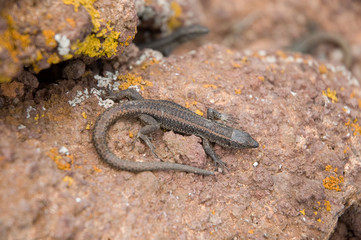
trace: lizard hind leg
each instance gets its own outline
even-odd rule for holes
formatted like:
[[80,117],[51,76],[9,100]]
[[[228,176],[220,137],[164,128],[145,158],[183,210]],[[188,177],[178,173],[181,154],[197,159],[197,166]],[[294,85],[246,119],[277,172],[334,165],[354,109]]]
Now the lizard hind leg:
[[146,126],[142,127],[139,131],[137,135],[137,137],[144,141],[145,143],[150,149],[154,157],[161,160],[155,152],[155,147],[152,143],[150,138],[148,135],[160,129],[160,123],[158,122],[152,117],[148,115],[144,114],[140,114],[138,117],[142,122],[146,124]]

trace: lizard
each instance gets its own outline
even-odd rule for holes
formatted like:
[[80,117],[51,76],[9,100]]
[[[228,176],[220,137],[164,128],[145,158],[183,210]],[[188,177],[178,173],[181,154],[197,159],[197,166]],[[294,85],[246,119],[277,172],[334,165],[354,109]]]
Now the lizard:
[[169,56],[172,51],[177,47],[182,44],[193,39],[206,34],[209,32],[209,28],[196,24],[188,26],[187,26],[176,29],[176,30],[167,36],[152,41],[136,44],[141,50],[147,48],[155,49],[156,50],[161,52],[165,56]]
[[309,52],[320,44],[325,43],[330,43],[335,45],[341,48],[343,55],[343,63],[346,67],[346,68],[350,69],[353,60],[351,50],[350,44],[340,35],[334,33],[326,32],[320,29],[320,27],[314,22],[311,21],[307,23],[307,27],[310,33],[302,37],[298,40],[293,43],[289,48],[292,51],[306,53],[311,53]]
[[[226,164],[220,160],[212,148],[210,142],[214,142],[222,146],[235,149],[248,148],[256,148],[259,146],[258,142],[251,137],[249,133],[235,129],[214,120],[225,120],[228,116],[217,111],[211,108],[207,109],[207,119],[178,104],[167,100],[162,100],[144,99],[135,89],[127,89],[112,94],[108,97],[118,103],[105,111],[96,121],[93,132],[93,143],[95,148],[101,159],[114,168],[134,172],[168,170],[181,171],[205,175],[214,175],[214,172],[186,165],[167,162],[138,162],[121,159],[114,154],[107,145],[107,133],[110,127],[118,120],[122,118],[130,118],[135,117],[139,118],[142,122],[147,124],[139,130],[137,137],[144,141],[151,151],[154,156],[158,158],[155,152],[155,148],[147,135],[162,128],[188,135],[194,135],[201,138],[204,150],[213,160],[217,164],[223,168],[226,168]],[[130,100],[119,103],[120,99],[128,98]]]

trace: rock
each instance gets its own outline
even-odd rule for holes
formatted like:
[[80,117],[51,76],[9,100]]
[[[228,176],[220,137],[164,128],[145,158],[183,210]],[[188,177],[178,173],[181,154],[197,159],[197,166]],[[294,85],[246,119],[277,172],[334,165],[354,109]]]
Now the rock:
[[[361,179],[360,148],[361,128],[355,116],[360,116],[359,106],[349,99],[361,100],[361,92],[358,83],[346,69],[319,62],[309,56],[269,52],[233,51],[217,45],[210,44],[184,55],[155,59],[148,51],[140,52],[126,65],[119,64],[115,72],[101,76],[90,73],[76,81],[64,80],[47,87],[52,96],[49,100],[38,97],[38,103],[22,102],[0,109],[2,140],[0,144],[0,173],[3,183],[0,189],[1,231],[8,238],[32,239],[42,236],[52,236],[61,238],[81,236],[93,238],[136,238],[193,239],[199,237],[206,239],[226,239],[231,237],[255,239],[293,239],[329,238],[341,218],[340,235],[345,236],[345,225],[353,232],[359,234],[354,228],[358,227]],[[248,132],[261,144],[257,149],[230,150],[216,145],[214,150],[228,166],[230,171],[206,177],[180,172],[154,172],[132,173],[113,169],[99,159],[91,141],[94,122],[104,110],[104,99],[100,92],[104,87],[119,88],[123,89],[131,86],[139,89],[144,98],[171,100],[203,116],[209,107],[233,116],[234,121],[228,124]],[[209,170],[214,170],[214,164],[208,156],[203,163],[200,143],[197,138],[159,131],[152,135],[152,142],[163,161],[172,161],[175,155],[186,162],[191,159]],[[134,161],[157,161],[147,147],[141,148],[136,136],[142,124],[137,120],[121,119],[109,132],[109,145],[117,156]],[[68,149],[69,155],[60,154],[59,150],[63,145]],[[32,210],[40,198],[45,204]],[[87,203],[79,211],[79,202]],[[37,136],[37,140],[24,140]],[[10,202],[12,211],[7,210]],[[17,128],[21,123],[26,127]],[[26,119],[27,108],[30,115]]]

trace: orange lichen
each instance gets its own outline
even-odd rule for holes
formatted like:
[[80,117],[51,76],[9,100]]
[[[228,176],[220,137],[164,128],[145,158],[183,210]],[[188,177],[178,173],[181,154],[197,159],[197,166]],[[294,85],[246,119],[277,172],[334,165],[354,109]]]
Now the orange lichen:
[[334,172],[334,176],[330,176],[323,179],[323,186],[327,189],[332,190],[341,191],[340,186],[341,183],[344,182],[344,177],[342,176],[338,176],[337,174],[338,170],[337,166],[336,168],[334,168],[330,165],[328,165],[325,167],[325,171],[329,172],[333,171]]
[[258,76],[258,79],[262,81],[263,83],[265,79],[264,76]]
[[19,62],[18,56],[25,51],[28,47],[30,43],[30,38],[28,34],[22,34],[17,31],[17,27],[12,17],[6,13],[1,13],[2,17],[6,20],[7,24],[7,29],[0,34],[0,49],[5,50],[13,62],[8,64],[6,74],[0,76],[0,83],[10,82],[12,75],[19,71],[17,64],[13,64]]
[[142,65],[141,69],[144,70],[145,70],[150,66],[155,64],[159,64],[159,61],[157,59],[153,58],[148,61],[144,61],[144,63]]
[[101,172],[103,171],[94,165],[93,166],[93,170],[96,172]]
[[319,66],[319,70],[320,74],[327,74],[328,72],[327,68],[324,64],[320,64]]
[[52,30],[48,29],[49,30],[43,30],[42,33],[45,38],[45,44],[50,47],[55,47],[57,44],[54,38],[55,34],[56,33]]
[[330,100],[331,98],[332,103],[338,102],[338,99],[336,95],[336,91],[335,90],[333,91],[329,89],[331,88],[327,88],[327,89],[326,93],[323,89],[322,94],[323,96],[327,96]]
[[348,122],[344,125],[350,127],[353,132],[353,134],[354,136],[361,135],[361,126],[357,123],[358,119],[356,117],[353,121],[352,123],[350,119],[348,119]]
[[56,148],[52,148],[46,153],[55,163],[60,170],[64,170],[68,171],[72,169],[71,168],[74,162],[74,158],[73,155],[69,155],[65,156],[60,155],[57,149]]
[[235,68],[241,68],[241,65],[237,63],[232,63],[232,66]]
[[350,95],[350,97],[351,99],[355,97],[355,95],[356,95],[354,91],[352,91]]
[[181,7],[177,2],[173,1],[172,3],[171,1],[170,7],[173,11],[173,14],[168,21],[168,28],[172,30],[177,28],[182,25],[181,24],[180,16],[182,15],[182,9]]
[[247,232],[250,234],[254,234],[254,229],[253,231],[252,229]]
[[219,87],[213,84],[203,84],[203,87],[206,88],[211,88],[215,89]]
[[329,177],[325,177],[327,178],[323,179],[323,186],[327,189],[332,190],[341,191],[340,186],[341,183],[345,181],[344,180],[343,176],[335,177],[336,176],[331,176]]
[[134,138],[134,135],[132,131],[131,132],[130,130],[129,135],[130,138]]
[[277,56],[284,59],[287,58],[287,54],[281,50],[277,50],[276,53]]
[[142,76],[137,75],[135,74],[129,73],[126,75],[120,75],[119,74],[118,79],[124,82],[120,84],[119,89],[123,90],[127,89],[131,86],[137,85],[135,86],[140,86],[141,90],[144,90],[144,87],[147,86],[153,86],[153,83],[147,80],[143,80]]
[[74,19],[72,18],[65,18],[65,19],[71,27],[74,27],[72,28],[76,27],[76,23]]
[[240,95],[242,92],[243,91],[239,88],[238,88],[236,89],[235,90],[235,94]]

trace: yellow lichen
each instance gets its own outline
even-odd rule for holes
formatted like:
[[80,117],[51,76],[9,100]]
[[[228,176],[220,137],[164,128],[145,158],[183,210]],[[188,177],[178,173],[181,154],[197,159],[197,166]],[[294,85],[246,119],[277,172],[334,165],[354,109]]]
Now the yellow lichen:
[[327,212],[331,211],[331,205],[329,201],[325,201],[324,206],[325,204],[326,211],[329,211]]
[[326,171],[331,171],[332,170],[332,166],[330,165],[326,165],[325,170]]
[[74,179],[73,178],[69,176],[65,176],[62,181],[67,183],[68,188],[69,187],[74,183]]
[[81,113],[81,114],[84,119],[87,119],[87,114],[84,112]]
[[95,57],[99,55],[99,51],[101,47],[101,43],[99,39],[93,34],[90,34],[85,38],[83,42],[80,42],[78,39],[77,46],[77,50],[74,52],[77,54],[82,54],[86,55],[90,57]]
[[110,57],[116,54],[117,50],[118,43],[118,39],[120,35],[120,32],[114,31],[112,31],[105,39],[103,43],[102,44],[102,55],[107,55],[105,56]]
[[303,215],[305,215],[305,209],[301,210],[299,212]]
[[168,21],[168,28],[172,30],[177,28],[182,25],[180,18],[180,17],[182,14],[182,9],[180,5],[176,2],[175,1],[171,2],[170,7],[173,11],[173,14]]
[[69,5],[73,5],[74,7],[74,11],[77,12],[79,7],[82,6],[84,7],[90,16],[91,17],[91,21],[93,25],[93,31],[95,32],[99,31],[100,27],[101,24],[99,23],[101,22],[100,13],[94,8],[93,3],[97,0],[63,0],[63,3]]
[[118,40],[121,33],[117,31],[113,31],[114,27],[111,25],[111,21],[107,21],[105,28],[100,29],[101,25],[105,20],[100,17],[100,13],[94,8],[93,4],[95,0],[62,0],[66,4],[70,4],[74,5],[74,10],[77,11],[80,6],[83,6],[87,11],[91,17],[91,20],[93,24],[93,28],[92,33],[87,36],[82,42],[78,41],[72,45],[71,49],[75,51],[76,54],[82,54],[86,55],[90,57],[98,57],[107,56],[108,58],[114,56],[117,52],[117,46],[128,46],[130,39],[135,38],[129,35],[124,43],[119,43]]
[[37,50],[36,52],[36,56],[35,61],[39,61],[43,59],[43,56],[40,50]]
[[201,116],[205,115],[204,114],[201,110],[198,109],[194,112],[197,114]]
[[335,90],[333,91],[329,89],[331,88],[327,88],[327,89],[326,93],[323,89],[322,94],[324,96],[326,96],[331,99],[332,103],[338,102],[338,99],[336,95],[336,91]]
[[54,53],[52,54],[48,57],[47,62],[50,64],[56,64],[60,62],[61,60],[57,54],[58,53]]

